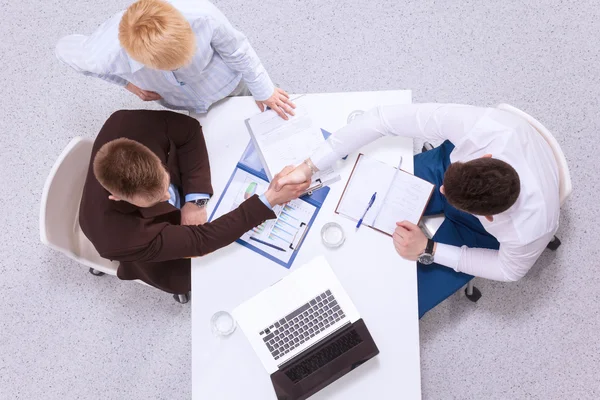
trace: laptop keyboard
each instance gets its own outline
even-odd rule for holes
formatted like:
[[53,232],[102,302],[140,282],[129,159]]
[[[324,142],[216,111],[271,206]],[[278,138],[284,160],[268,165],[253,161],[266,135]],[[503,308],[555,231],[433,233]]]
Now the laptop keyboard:
[[294,383],[296,383],[303,379],[359,344],[363,341],[359,334],[353,329],[352,329],[315,353],[292,366],[285,371],[286,376]]
[[346,316],[329,289],[309,301],[283,318],[274,323],[259,333],[273,357],[277,360],[336,323]]

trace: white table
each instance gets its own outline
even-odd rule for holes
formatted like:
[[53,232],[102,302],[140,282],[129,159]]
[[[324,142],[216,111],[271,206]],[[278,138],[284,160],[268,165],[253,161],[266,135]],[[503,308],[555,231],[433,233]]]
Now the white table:
[[[293,265],[292,270],[319,255],[325,256],[362,316],[380,351],[379,355],[314,395],[311,399],[345,399],[390,398],[419,399],[421,395],[416,268],[415,263],[403,260],[396,253],[390,238],[367,227],[355,231],[354,222],[333,213],[356,157],[353,153],[346,162],[340,162],[342,181],[334,184]],[[230,311],[244,301],[288,274],[288,270],[236,243],[205,257],[194,259],[192,263],[192,378],[193,400],[207,400],[276,399],[269,376],[256,356],[239,327],[231,336],[221,339],[212,334],[209,322],[212,315],[219,310]],[[206,139],[210,160],[215,198],[219,197],[250,139],[244,124],[245,119],[259,112],[253,100],[246,97],[228,99],[212,108],[207,115],[199,117]],[[366,110],[378,105],[411,103],[411,91],[381,91],[322,94],[310,94],[311,99],[309,113],[319,126],[333,133],[346,124],[348,115],[355,110]],[[403,155],[403,169],[413,172],[413,141],[405,138],[385,138],[360,150],[395,166]],[[347,237],[345,244],[337,250],[328,249],[321,242],[320,229],[329,220],[342,224]],[[212,201],[209,208],[209,216],[216,202]]]

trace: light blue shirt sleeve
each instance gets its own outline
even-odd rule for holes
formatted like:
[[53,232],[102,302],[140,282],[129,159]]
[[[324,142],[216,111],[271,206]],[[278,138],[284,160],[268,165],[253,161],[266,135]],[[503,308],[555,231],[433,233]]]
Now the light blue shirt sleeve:
[[69,66],[75,70],[87,76],[96,77],[108,82],[122,86],[126,86],[129,82],[114,72],[116,65],[120,58],[116,56],[120,50],[120,45],[117,36],[118,28],[122,12],[105,21],[91,36],[77,35],[71,35],[61,38],[56,47],[55,53],[58,60]]
[[195,200],[204,199],[210,199],[210,195],[209,194],[201,193],[190,193],[185,196],[185,202],[190,202]]
[[271,210],[273,209],[269,202],[264,194],[261,194],[259,197],[260,200]]
[[221,57],[224,62],[233,70],[242,74],[243,79],[248,87],[254,98],[259,101],[267,100],[273,94],[275,87],[261,61],[245,35],[235,29],[224,16],[221,21],[215,20],[212,22],[217,25],[214,30],[211,44],[215,50]]
[[[202,199],[209,199],[210,195],[202,193],[192,193],[185,196],[185,201],[188,202],[195,200]],[[269,203],[264,194],[263,194],[259,196],[259,199],[272,211],[272,207]]]

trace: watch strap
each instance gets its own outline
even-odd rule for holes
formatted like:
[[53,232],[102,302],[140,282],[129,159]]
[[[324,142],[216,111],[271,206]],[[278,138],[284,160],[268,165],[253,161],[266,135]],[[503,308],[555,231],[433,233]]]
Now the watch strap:
[[206,198],[202,198],[204,199],[196,199],[191,201],[191,203],[192,203],[199,207],[205,207],[208,203],[210,199]]
[[431,239],[428,239],[427,245],[424,252],[425,253],[433,255],[434,246],[435,242]]

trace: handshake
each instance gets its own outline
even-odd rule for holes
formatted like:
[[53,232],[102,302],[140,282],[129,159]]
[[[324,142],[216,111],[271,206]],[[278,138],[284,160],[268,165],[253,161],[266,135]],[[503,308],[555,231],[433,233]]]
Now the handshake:
[[302,163],[296,167],[290,166],[285,167],[281,172],[275,175],[264,195],[271,206],[281,205],[299,197],[309,188],[311,182],[311,178],[314,172],[316,172],[316,168],[308,166],[313,164],[308,161]]

